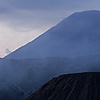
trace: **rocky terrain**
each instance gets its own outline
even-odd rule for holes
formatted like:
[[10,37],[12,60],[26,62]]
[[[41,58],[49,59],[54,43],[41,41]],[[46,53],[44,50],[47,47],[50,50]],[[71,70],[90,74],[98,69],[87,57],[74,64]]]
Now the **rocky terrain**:
[[87,72],[89,73],[84,73],[72,74],[68,74],[60,76],[56,78],[54,78],[41,87],[39,90],[34,93],[29,97],[25,100],[100,100],[100,72]]

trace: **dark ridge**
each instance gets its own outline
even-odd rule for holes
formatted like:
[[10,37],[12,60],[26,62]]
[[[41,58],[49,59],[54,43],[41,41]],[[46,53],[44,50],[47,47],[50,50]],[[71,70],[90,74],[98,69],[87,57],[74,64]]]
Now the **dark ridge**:
[[87,72],[89,73],[84,73],[72,74],[62,75],[56,78],[54,78],[41,87],[39,90],[34,93],[29,97],[25,100],[100,100],[100,72]]

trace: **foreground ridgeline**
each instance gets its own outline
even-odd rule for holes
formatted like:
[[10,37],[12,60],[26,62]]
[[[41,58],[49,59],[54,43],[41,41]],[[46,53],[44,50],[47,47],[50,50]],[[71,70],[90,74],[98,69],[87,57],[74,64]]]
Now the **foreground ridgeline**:
[[83,73],[75,74],[71,74],[63,75],[53,79],[44,85],[37,91],[31,95],[31,96],[26,99],[27,100],[100,100],[100,72],[91,72],[87,73]]

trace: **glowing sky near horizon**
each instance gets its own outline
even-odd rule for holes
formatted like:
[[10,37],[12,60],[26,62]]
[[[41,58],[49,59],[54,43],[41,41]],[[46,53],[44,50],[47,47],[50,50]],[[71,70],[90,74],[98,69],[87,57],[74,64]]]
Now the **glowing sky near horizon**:
[[9,50],[13,52],[13,51],[31,41],[42,33],[49,29],[51,27],[55,25],[62,20],[71,14],[75,12],[89,10],[100,10],[100,1],[98,0],[83,0],[85,1],[79,0],[73,0],[75,1],[69,0],[0,0],[0,57],[4,57],[6,55],[5,50],[9,49]]

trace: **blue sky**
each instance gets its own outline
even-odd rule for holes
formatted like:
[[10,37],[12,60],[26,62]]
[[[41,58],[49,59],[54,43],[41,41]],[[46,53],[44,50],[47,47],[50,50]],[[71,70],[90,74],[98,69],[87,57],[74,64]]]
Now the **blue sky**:
[[55,25],[62,20],[71,14],[75,12],[83,11],[88,10],[100,10],[100,1],[98,0],[0,0],[0,57],[2,57],[6,55],[5,51],[8,49],[11,51],[13,51],[21,46],[25,45],[27,42],[31,41],[39,35],[47,30],[51,27]]

